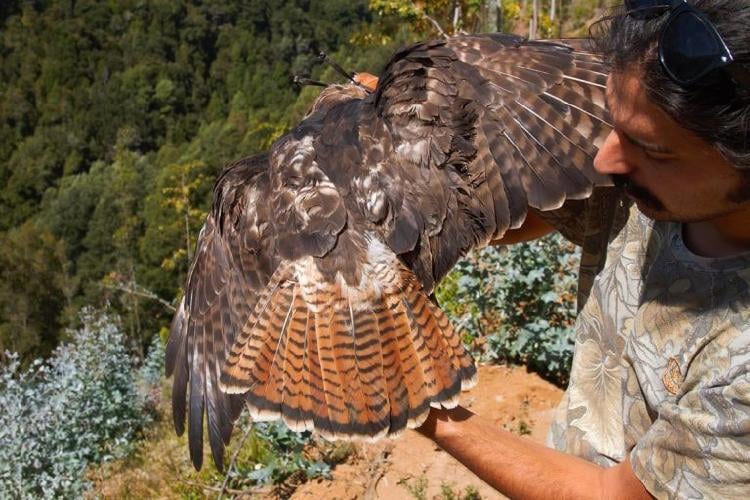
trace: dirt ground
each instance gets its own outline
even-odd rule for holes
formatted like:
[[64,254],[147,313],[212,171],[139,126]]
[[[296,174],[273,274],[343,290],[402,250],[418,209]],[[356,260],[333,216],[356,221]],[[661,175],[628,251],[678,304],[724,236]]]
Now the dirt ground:
[[[412,499],[418,498],[447,500],[446,489],[454,493],[457,500],[466,497],[466,493],[474,489],[482,499],[504,498],[446,453],[435,446],[432,442],[412,430],[398,438],[368,445],[362,444],[352,458],[334,469],[332,480],[318,480],[307,483],[298,488],[292,496],[295,500]],[[461,404],[476,413],[494,421],[497,425],[539,442],[544,441],[553,410],[562,396],[561,390],[521,367],[492,365],[479,367],[479,382],[475,388],[462,394]]]

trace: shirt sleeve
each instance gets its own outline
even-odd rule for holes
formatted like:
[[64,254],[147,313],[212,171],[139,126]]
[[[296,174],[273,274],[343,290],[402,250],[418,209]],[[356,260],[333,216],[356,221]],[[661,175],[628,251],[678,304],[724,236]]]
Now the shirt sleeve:
[[565,202],[563,206],[558,209],[549,211],[539,211],[538,214],[541,219],[551,225],[567,239],[578,246],[582,246],[586,232],[586,214],[590,205],[587,200],[570,200]]
[[630,202],[621,189],[612,187],[600,187],[594,189],[590,197],[584,200],[568,200],[559,209],[538,213],[540,218],[551,225],[567,239],[581,248],[581,262],[579,270],[577,301],[579,311],[586,302],[595,278],[604,265],[609,243],[625,224],[629,215]]
[[690,391],[674,402],[661,405],[656,420],[631,451],[630,458],[634,472],[651,494],[658,498],[750,498],[750,367],[745,366],[735,370],[741,372],[727,384],[702,387]]
[[584,246],[588,238],[599,237],[606,240],[616,212],[620,204],[621,193],[619,189],[611,187],[600,187],[593,190],[591,196],[582,200],[568,200],[560,208],[548,211],[538,212],[539,217],[551,225],[568,240],[579,246]]

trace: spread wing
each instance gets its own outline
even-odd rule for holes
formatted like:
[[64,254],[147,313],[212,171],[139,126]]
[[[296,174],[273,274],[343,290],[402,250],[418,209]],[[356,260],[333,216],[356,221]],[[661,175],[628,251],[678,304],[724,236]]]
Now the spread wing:
[[[593,157],[611,129],[606,103],[607,68],[595,55],[581,50],[583,43],[575,41],[579,51],[555,42],[529,41],[510,35],[496,34],[459,37],[416,45],[398,52],[388,65],[374,96],[373,119],[379,119],[378,125],[361,134],[374,144],[392,144],[379,176],[397,184],[407,168],[420,184],[417,189],[407,190],[406,201],[390,196],[400,208],[387,225],[387,239],[401,253],[407,253],[412,267],[426,286],[441,279],[469,248],[501,237],[507,229],[521,226],[530,207],[543,211],[558,208],[567,200],[589,197],[593,187],[610,183],[593,169]],[[446,204],[454,216],[446,219],[438,206]]]
[[372,95],[352,86],[325,88],[308,117],[274,145],[270,153],[230,166],[216,185],[214,207],[203,228],[183,300],[174,321],[167,353],[167,373],[174,373],[173,407],[177,432],[182,432],[187,408],[191,457],[197,468],[201,465],[203,416],[207,414],[209,438],[215,462],[221,466],[224,448],[243,402],[255,420],[282,419],[294,430],[315,430],[328,438],[377,437],[420,425],[432,406],[454,407],[459,391],[475,383],[475,366],[442,311],[428,298],[434,286],[465,252],[521,225],[530,207],[550,211],[569,199],[588,197],[594,184],[606,182],[591,167],[596,148],[610,130],[604,100],[606,70],[594,55],[559,44],[527,41],[507,35],[477,35],[419,44],[395,53]]
[[200,233],[194,258],[189,271],[185,292],[173,321],[166,353],[166,376],[174,375],[172,398],[173,418],[176,431],[180,435],[184,432],[186,415],[188,420],[190,454],[194,465],[199,469],[202,463],[202,451],[204,414],[208,416],[207,429],[215,463],[221,469],[223,465],[224,446],[229,442],[234,421],[238,418],[243,402],[242,396],[226,394],[219,389],[219,378],[235,335],[236,325],[241,324],[250,314],[277,264],[268,248],[271,243],[264,225],[270,216],[265,201],[268,195],[268,154],[264,154],[244,159],[228,166],[217,182],[214,191],[214,207]]

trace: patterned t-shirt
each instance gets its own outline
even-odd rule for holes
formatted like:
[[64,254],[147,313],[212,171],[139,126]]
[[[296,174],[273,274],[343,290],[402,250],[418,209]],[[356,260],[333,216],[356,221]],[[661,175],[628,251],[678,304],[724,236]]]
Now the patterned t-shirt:
[[[569,210],[545,217],[573,240],[584,245],[583,268],[579,298],[582,307],[576,324],[576,344],[570,383],[553,422],[548,439],[551,446],[608,467],[629,457],[635,474],[656,498],[713,498],[750,499],[750,254],[712,260],[694,255],[683,243],[680,224],[651,221],[617,194],[608,193],[580,206],[585,212],[572,217]],[[592,217],[592,208],[600,210]]]

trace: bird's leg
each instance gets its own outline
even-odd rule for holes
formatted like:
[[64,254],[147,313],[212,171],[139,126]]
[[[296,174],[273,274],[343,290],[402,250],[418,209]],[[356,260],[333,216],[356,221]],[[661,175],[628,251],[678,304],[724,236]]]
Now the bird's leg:
[[302,77],[298,75],[294,75],[293,82],[295,85],[304,86],[310,85],[317,86],[327,87],[329,84],[322,82],[305,77]]
[[[346,70],[333,60],[324,52],[320,52],[318,57],[321,62],[324,62],[329,65],[338,73],[346,78],[354,84],[364,89],[370,94],[374,89],[374,86],[361,81],[358,77],[359,74],[352,72]],[[376,76],[374,80],[377,82]]]
[[354,79],[355,74],[352,72],[348,72],[337,63],[333,60],[324,52],[320,52],[318,57],[321,62],[324,62],[329,65],[337,72],[352,82],[356,84],[357,83]]

